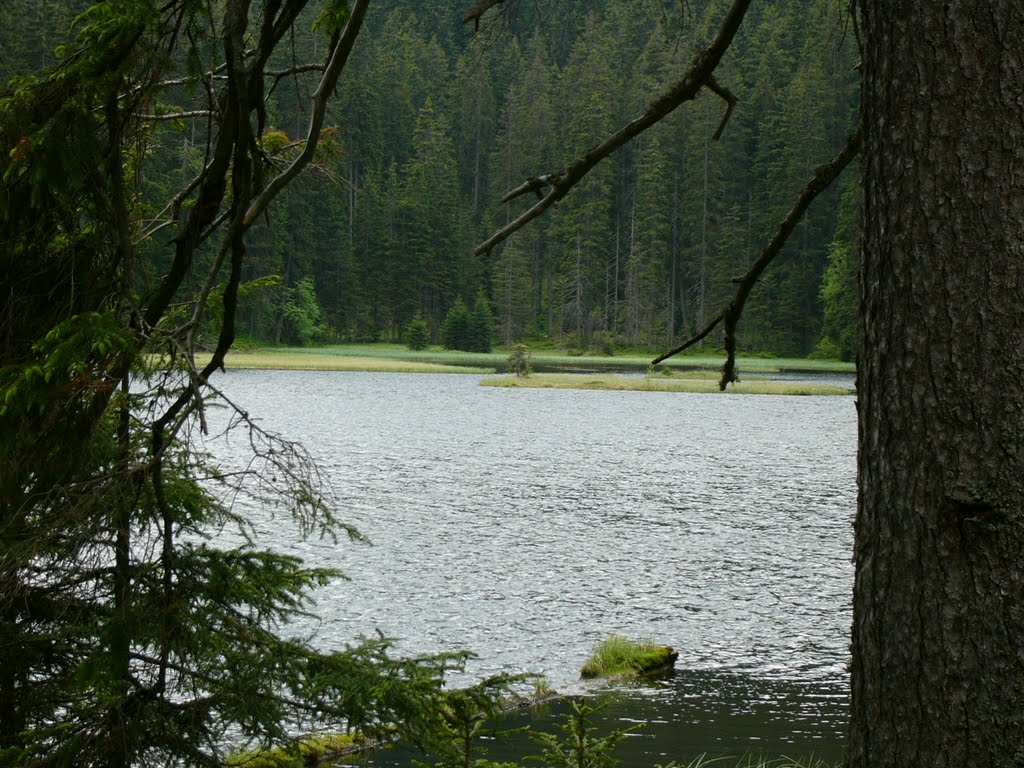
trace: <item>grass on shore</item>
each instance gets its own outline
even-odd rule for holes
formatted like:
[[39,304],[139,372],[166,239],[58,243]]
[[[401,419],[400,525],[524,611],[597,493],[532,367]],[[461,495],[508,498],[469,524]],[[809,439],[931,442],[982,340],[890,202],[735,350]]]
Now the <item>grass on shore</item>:
[[226,358],[226,368],[232,369],[320,370],[343,371],[422,373],[482,373],[479,367],[386,357],[323,354],[316,350],[288,349],[260,349],[229,352]]
[[[322,370],[407,370],[383,366],[407,363],[464,368],[468,372],[479,373],[481,369],[505,371],[509,349],[497,348],[492,353],[473,353],[442,349],[437,345],[421,351],[413,351],[401,344],[369,343],[303,347],[258,347],[236,348],[228,354],[228,367],[284,367],[286,362],[292,367]],[[576,355],[557,348],[531,346],[531,362],[535,371],[555,370],[632,371],[643,374],[654,354],[640,350],[629,350],[610,356]],[[737,360],[740,373],[814,372],[829,373],[853,373],[853,363],[801,358],[741,357]],[[725,358],[720,354],[680,355],[660,364],[658,368],[672,371],[699,370],[719,372]]]
[[[480,381],[483,386],[514,388],[541,388],[704,393],[719,393],[718,376],[694,375],[663,376],[659,375],[646,377],[610,374],[534,374],[524,377],[509,375],[491,376]],[[798,382],[759,380],[739,381],[729,386],[727,394],[756,394],[820,396],[827,395],[851,395],[851,391],[846,387]]]

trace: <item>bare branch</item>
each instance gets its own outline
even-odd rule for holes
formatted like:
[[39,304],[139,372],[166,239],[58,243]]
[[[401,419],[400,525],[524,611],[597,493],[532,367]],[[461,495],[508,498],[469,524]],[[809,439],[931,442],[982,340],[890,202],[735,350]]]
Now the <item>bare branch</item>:
[[726,88],[720,85],[714,77],[710,76],[706,83],[708,88],[727,102],[727,108],[717,129],[713,137],[713,141],[719,141],[729,120],[738,100],[734,94]]
[[308,64],[296,65],[284,70],[267,72],[267,77],[276,81],[286,77],[309,72],[324,72],[325,66],[319,63],[310,63]]
[[140,115],[138,119],[145,121],[165,121],[194,118],[209,118],[213,114],[208,110],[191,110],[193,111],[176,112],[161,114],[156,114]]
[[722,322],[726,310],[722,310],[698,333],[688,339],[682,344],[653,360],[650,365],[655,365],[673,356],[682,352],[701,341]]
[[[702,87],[710,88],[727,100],[725,89],[711,85],[714,70],[729,47],[751,0],[733,0],[713,42],[699,54],[685,76],[653,102],[644,114],[631,121],[601,143],[593,147],[562,172],[548,174],[537,178],[549,180],[550,189],[536,204],[495,233],[474,250],[477,255],[487,253],[510,235],[541,214],[554,203],[563,197],[599,162],[668,115],[683,103],[696,97]],[[530,190],[539,191],[540,186],[529,182],[506,195],[506,200]]]
[[190,85],[200,81],[227,81],[227,75],[220,74],[226,70],[226,64],[222,64],[211,71],[198,76],[190,76],[163,80],[156,84],[155,88],[166,88],[185,85]]
[[313,158],[317,147],[326,109],[328,97],[333,92],[338,79],[347,61],[359,32],[370,0],[357,0],[353,6],[344,30],[338,39],[323,75],[314,94],[309,128],[307,134],[307,143],[303,151],[289,166],[271,181],[249,207],[245,214],[244,223],[246,227],[252,224],[284,187],[307,166]]
[[655,365],[683,351],[708,335],[719,323],[723,323],[725,335],[724,342],[727,356],[719,386],[723,390],[731,383],[737,380],[735,361],[736,349],[736,328],[750,293],[763,272],[780,252],[812,201],[823,191],[829,187],[857,154],[860,146],[860,131],[859,128],[835,158],[827,164],[815,168],[812,176],[792,208],[779,225],[776,233],[757,259],[740,279],[733,299],[700,333],[672,350],[654,359],[651,364]]
[[473,21],[475,30],[479,30],[480,20],[483,14],[493,6],[501,4],[506,0],[481,0],[464,14],[462,21],[466,23]]
[[[153,87],[160,88],[167,88],[193,84],[200,82],[227,81],[228,77],[225,73],[228,64],[222,63],[213,69],[198,76],[189,76],[162,80]],[[268,79],[278,80],[288,76],[310,72],[323,72],[325,68],[323,64],[317,63],[308,63],[294,66],[280,70],[269,70],[264,73]],[[252,55],[253,51],[247,49],[246,56]],[[133,91],[141,91],[141,86]]]
[[552,186],[557,180],[556,176],[552,174],[546,174],[539,177],[530,177],[521,185],[505,194],[501,199],[502,204],[508,202],[528,192],[535,192],[538,198],[542,198],[541,189]]

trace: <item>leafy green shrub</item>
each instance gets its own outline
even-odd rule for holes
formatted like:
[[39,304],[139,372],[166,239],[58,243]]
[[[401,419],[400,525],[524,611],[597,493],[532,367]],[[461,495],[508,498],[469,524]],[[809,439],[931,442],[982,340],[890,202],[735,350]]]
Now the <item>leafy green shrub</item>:
[[417,351],[426,349],[430,341],[430,330],[428,325],[420,313],[417,313],[415,317],[409,322],[404,331],[405,343],[410,350]]
[[309,345],[320,339],[325,329],[322,322],[322,311],[316,293],[313,278],[304,276],[293,288],[289,289],[288,299],[284,308],[284,315],[290,327],[294,340],[303,345]]
[[819,340],[814,350],[809,357],[813,359],[836,360],[844,359],[845,353],[833,340],[823,335]]

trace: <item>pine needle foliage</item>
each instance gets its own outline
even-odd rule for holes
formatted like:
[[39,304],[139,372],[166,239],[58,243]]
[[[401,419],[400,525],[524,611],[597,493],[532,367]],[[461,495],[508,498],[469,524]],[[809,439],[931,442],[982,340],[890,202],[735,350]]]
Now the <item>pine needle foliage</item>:
[[[254,507],[293,523],[297,536],[359,537],[334,516],[332,499],[304,448],[261,429],[248,413],[223,399],[211,381],[235,339],[235,315],[249,258],[246,234],[300,171],[316,163],[325,110],[365,16],[367,0],[338,0],[320,20],[319,66],[297,67],[295,91],[309,94],[310,129],[292,148],[268,155],[261,139],[268,129],[264,96],[280,79],[269,63],[310,31],[318,16],[312,2],[106,0],[89,4],[53,67],[0,88],[0,271],[4,276],[0,347],[0,764],[7,766],[220,766],[230,749],[297,748],[301,733],[358,730],[367,735],[425,728],[432,720],[446,673],[466,661],[462,654],[396,660],[385,637],[358,640],[346,648],[322,649],[294,636],[287,625],[309,611],[312,590],[341,575],[259,547],[245,515]],[[228,406],[227,428],[242,433],[250,453],[234,469],[217,465],[201,448],[213,400]],[[179,170],[162,167],[156,146],[199,139],[198,162]],[[216,534],[233,528],[243,546],[228,545]]]
[[615,730],[602,736],[597,735],[598,728],[593,724],[593,717],[601,707],[592,707],[583,699],[571,701],[571,711],[557,733],[534,732],[530,735],[543,749],[538,759],[548,768],[615,768],[620,763],[613,753],[618,744],[637,727]]

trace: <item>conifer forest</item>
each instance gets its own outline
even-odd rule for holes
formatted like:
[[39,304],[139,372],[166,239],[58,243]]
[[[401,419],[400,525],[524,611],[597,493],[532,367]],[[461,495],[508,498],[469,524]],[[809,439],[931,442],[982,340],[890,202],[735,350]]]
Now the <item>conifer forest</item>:
[[[316,168],[296,180],[250,232],[237,332],[262,342],[398,341],[417,314],[426,321],[433,342],[441,343],[446,315],[462,301],[470,308],[486,297],[494,317],[494,340],[503,344],[540,338],[578,349],[667,348],[697,331],[733,294],[735,283],[771,236],[815,167],[833,157],[857,122],[856,46],[848,15],[836,0],[759,3],[751,8],[718,75],[739,99],[719,138],[725,102],[706,91],[691,108],[677,111],[595,169],[557,208],[488,253],[474,256],[474,247],[528,206],[522,198],[501,204],[501,197],[525,179],[555,170],[645,109],[655,95],[681,73],[714,30],[726,3],[665,0],[562,0],[523,7],[491,27],[462,23],[463,4],[429,0],[375,2],[337,92],[329,103]],[[853,358],[858,200],[855,173],[849,169],[835,186],[820,195],[748,301],[738,345],[745,352]],[[170,90],[153,106],[146,151],[155,156],[140,187],[156,206],[195,175],[205,156],[205,117],[180,106],[192,101],[183,84],[179,104]],[[13,0],[0,5],[0,81],[35,72],[54,60],[56,44],[67,38],[80,3],[57,0]],[[268,101],[263,151],[287,159],[308,120],[305,105],[317,72],[280,76]],[[316,56],[323,35],[301,22],[268,66],[282,71]],[[160,276],[169,268],[156,253],[139,270]]]

